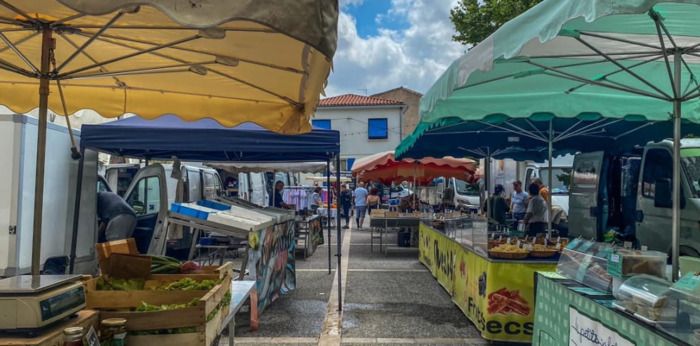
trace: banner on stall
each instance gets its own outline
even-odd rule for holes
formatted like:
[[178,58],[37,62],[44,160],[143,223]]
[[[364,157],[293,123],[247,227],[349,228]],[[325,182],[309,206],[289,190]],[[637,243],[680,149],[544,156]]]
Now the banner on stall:
[[296,287],[295,258],[296,245],[294,221],[283,222],[249,234],[248,263],[247,268],[250,272],[250,275],[256,279],[256,288],[258,295],[258,309],[260,313],[279,297]]
[[601,345],[622,346],[634,346],[636,345],[615,331],[609,328],[597,320],[591,318],[576,309],[570,305],[569,310],[569,322],[570,326],[569,335],[569,346],[597,346]]
[[485,339],[495,341],[518,342],[530,342],[534,327],[534,276],[536,271],[552,271],[556,264],[548,263],[519,263],[515,261],[496,262],[483,258],[465,247],[426,225],[420,225],[420,261],[429,268],[438,281],[452,296],[453,301],[474,324],[478,328]]

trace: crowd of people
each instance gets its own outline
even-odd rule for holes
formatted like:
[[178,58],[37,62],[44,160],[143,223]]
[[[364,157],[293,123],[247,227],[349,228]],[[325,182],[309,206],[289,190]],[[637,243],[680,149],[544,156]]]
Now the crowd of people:
[[[484,206],[491,224],[504,226],[511,226],[512,228],[525,230],[527,234],[533,236],[546,230],[548,226],[548,213],[549,190],[538,177],[527,186],[527,193],[523,189],[523,185],[521,181],[517,180],[513,182],[513,191],[509,199],[504,194],[505,190],[503,185],[499,184],[494,187],[494,194],[490,197],[488,205]],[[510,212],[512,216],[512,224],[508,225],[507,214]]]

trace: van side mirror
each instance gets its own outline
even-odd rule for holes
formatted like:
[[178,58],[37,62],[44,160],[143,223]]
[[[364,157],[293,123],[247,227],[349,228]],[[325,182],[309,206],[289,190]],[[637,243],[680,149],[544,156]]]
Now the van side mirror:
[[672,208],[672,188],[671,179],[659,179],[655,181],[654,196],[654,206],[658,208]]

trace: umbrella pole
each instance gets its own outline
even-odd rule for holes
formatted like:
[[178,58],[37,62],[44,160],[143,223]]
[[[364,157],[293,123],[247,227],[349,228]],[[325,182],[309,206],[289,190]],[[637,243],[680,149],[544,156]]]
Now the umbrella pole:
[[484,159],[484,178],[485,198],[487,226],[487,228],[490,221],[490,191],[489,192],[490,185],[491,157],[491,153],[489,148],[487,155]]
[[549,125],[548,151],[548,172],[549,170],[548,179],[548,188],[549,190],[547,203],[548,205],[548,231],[547,229],[548,238],[551,238],[552,226],[553,204],[552,206],[553,181],[552,177],[553,173],[552,163],[553,157],[553,131],[552,120],[550,120]]
[[[341,268],[341,246],[342,242],[340,220],[340,214],[338,211],[336,214],[337,248],[337,266],[336,270],[338,277],[338,310],[342,312],[342,286],[341,277],[342,273]],[[340,156],[338,153],[336,156],[336,178],[338,183],[337,186],[337,193],[339,197],[340,195]]]
[[[331,193],[330,176],[331,172],[330,159],[327,159],[327,174],[326,176],[327,180],[328,202],[327,216],[328,220],[327,226],[328,228],[327,234],[328,234],[327,240],[328,244],[328,274],[331,274],[332,265],[331,262],[331,232],[331,196],[330,198]],[[337,214],[339,211],[337,209]]]
[[49,71],[51,44],[52,46],[52,29],[45,25],[42,32],[41,63],[39,93],[39,117],[37,141],[37,152],[35,182],[33,225],[32,252],[31,275],[39,275],[41,268],[41,248],[44,178],[46,138],[47,132],[47,120],[49,89]]
[[672,211],[672,280],[677,281],[679,273],[679,245],[681,211],[680,208],[680,175],[680,157],[681,145],[680,141],[681,133],[681,93],[680,89],[681,67],[682,59],[680,50],[676,50],[674,57],[674,81],[673,79],[675,97],[673,101],[673,125],[674,129],[673,148],[673,162]]

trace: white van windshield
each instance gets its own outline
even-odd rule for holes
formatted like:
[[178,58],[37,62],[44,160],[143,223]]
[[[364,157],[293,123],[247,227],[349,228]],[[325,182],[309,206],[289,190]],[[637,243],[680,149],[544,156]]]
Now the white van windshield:
[[471,184],[464,181],[463,180],[455,179],[456,184],[455,189],[456,192],[460,195],[474,196],[478,196],[479,194],[479,188],[477,184]]
[[691,187],[693,194],[693,198],[700,198],[700,148],[681,148],[681,159]]
[[[552,184],[553,186],[550,190],[553,195],[562,194],[568,194],[570,185],[572,168],[567,168],[553,167],[552,169],[554,173],[552,177]],[[548,185],[549,179],[549,168],[540,168],[540,178],[545,185]]]

